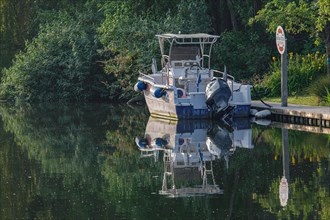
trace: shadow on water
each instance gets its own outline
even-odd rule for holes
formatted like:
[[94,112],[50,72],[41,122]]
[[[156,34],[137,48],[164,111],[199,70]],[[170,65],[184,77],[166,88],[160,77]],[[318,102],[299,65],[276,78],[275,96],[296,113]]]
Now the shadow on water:
[[217,123],[206,121],[181,121],[174,123],[149,119],[147,110],[143,107],[130,108],[126,105],[90,104],[74,105],[44,105],[0,106],[0,185],[0,219],[147,219],[151,216],[155,219],[272,219],[295,218],[317,218],[328,219],[330,211],[329,181],[330,136],[255,125],[246,120],[235,123],[230,127]]

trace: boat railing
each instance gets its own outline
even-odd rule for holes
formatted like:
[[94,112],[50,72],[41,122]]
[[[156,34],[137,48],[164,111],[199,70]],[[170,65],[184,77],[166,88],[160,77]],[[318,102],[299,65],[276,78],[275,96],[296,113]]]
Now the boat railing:
[[[216,70],[212,70],[213,72],[214,73],[223,75],[221,76],[224,77],[225,73],[221,71]],[[234,76],[233,76],[229,74],[225,74],[227,75],[227,79],[228,77],[231,81],[235,81],[235,80]]]
[[189,95],[205,95],[205,92],[189,92]]
[[155,83],[154,80],[154,78],[150,76],[139,71],[139,74],[143,77],[147,78],[152,81],[153,85]]
[[146,82],[152,85],[158,87],[156,88],[161,88],[171,90],[173,90],[173,86],[169,85],[161,84],[158,83],[160,82],[155,82],[155,79],[152,77],[141,72],[139,72],[140,75],[139,80]]

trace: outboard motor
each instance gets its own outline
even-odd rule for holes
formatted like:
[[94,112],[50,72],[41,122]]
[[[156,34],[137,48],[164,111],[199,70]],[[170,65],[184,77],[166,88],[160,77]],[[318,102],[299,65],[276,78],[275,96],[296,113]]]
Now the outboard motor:
[[231,148],[233,148],[233,141],[231,135],[232,131],[230,131],[226,128],[222,126],[224,125],[214,123],[208,130],[207,133],[207,138],[210,139],[210,143],[212,143],[212,145],[224,151],[230,151]]
[[[218,157],[218,158],[223,157],[228,159],[230,155],[234,153],[233,141],[231,136],[231,132],[229,131],[225,128],[217,124],[213,124],[211,128],[208,129],[207,133],[207,137],[206,144],[208,149],[210,153]],[[227,166],[228,168],[228,163]]]
[[205,93],[206,99],[206,103],[208,107],[216,116],[223,115],[228,108],[228,101],[232,94],[230,89],[226,81],[222,79],[218,78],[213,78],[211,82],[207,85]]

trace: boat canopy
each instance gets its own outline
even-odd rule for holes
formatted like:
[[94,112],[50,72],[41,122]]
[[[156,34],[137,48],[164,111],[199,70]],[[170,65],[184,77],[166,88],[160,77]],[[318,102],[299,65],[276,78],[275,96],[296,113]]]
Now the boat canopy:
[[[163,69],[167,62],[171,65],[170,61],[175,59],[173,55],[178,53],[176,50],[174,45],[179,45],[183,50],[183,47],[194,47],[199,46],[199,52],[202,66],[203,68],[206,62],[209,69],[210,67],[210,61],[212,45],[215,43],[220,36],[203,33],[189,34],[178,34],[166,33],[164,34],[155,35],[159,38],[159,43],[162,56],[162,65]],[[169,43],[169,48],[168,46],[165,53],[165,42]],[[186,48],[184,53],[190,51]],[[205,45],[209,45],[207,47],[208,49],[205,48]],[[193,51],[194,49],[189,50]]]
[[174,34],[169,33],[165,34],[155,35],[160,39],[166,39],[173,42],[173,41],[178,44],[211,44],[215,43],[220,36],[207,34],[203,33],[191,34]]

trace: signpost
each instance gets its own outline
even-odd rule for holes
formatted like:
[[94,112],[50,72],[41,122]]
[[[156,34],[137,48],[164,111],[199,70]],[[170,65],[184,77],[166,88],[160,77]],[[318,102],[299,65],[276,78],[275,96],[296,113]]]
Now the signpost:
[[276,44],[278,51],[281,55],[281,106],[286,108],[287,104],[288,93],[287,82],[287,51],[286,46],[287,48],[285,34],[283,28],[280,26],[278,26],[276,30]]

